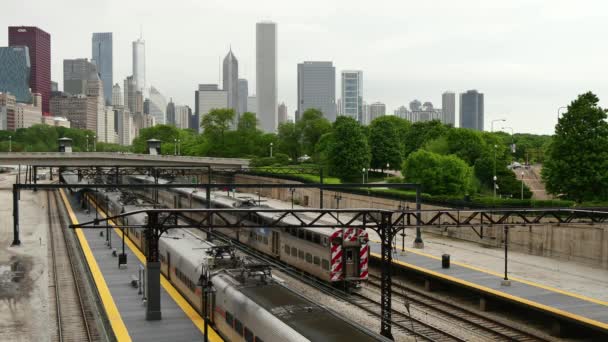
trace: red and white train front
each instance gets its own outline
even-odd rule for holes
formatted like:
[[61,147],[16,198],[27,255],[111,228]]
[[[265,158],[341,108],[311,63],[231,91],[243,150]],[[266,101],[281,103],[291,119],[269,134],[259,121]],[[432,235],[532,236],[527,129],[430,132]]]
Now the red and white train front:
[[364,229],[358,228],[345,228],[343,229],[336,229],[330,237],[331,254],[330,279],[332,282],[343,281],[359,281],[368,279],[369,243],[368,245],[369,238],[367,233]]

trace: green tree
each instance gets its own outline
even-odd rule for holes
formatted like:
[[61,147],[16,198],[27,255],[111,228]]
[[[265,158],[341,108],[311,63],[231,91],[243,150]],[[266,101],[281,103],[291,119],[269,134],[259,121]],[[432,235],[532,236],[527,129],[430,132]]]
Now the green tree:
[[399,129],[397,121],[393,120],[393,116],[382,116],[372,121],[370,125],[369,134],[369,139],[371,150],[371,167],[375,169],[380,169],[384,170],[389,163],[393,168],[398,169],[402,162],[402,156],[403,150],[399,135]]
[[300,140],[302,152],[314,157],[315,147],[321,136],[331,130],[331,123],[323,117],[323,113],[317,109],[311,108],[305,111],[298,122],[296,124],[296,130],[301,133]]
[[157,139],[161,141],[161,153],[170,155],[174,154],[176,139],[180,139],[182,147],[187,139],[185,139],[181,134],[179,129],[170,125],[157,125],[155,126],[141,129],[137,138],[134,139],[132,145],[133,152],[138,153],[148,153],[147,139]]
[[410,154],[405,162],[403,163],[402,172],[406,181],[421,184],[424,192],[436,195],[462,195],[469,194],[473,189],[473,182],[472,169],[462,160],[455,156],[451,155],[444,156],[423,150],[419,150]]
[[606,120],[606,111],[598,106],[599,98],[590,92],[581,95],[568,106],[568,111],[560,118],[556,127],[556,132],[548,151],[548,157],[543,166],[542,177],[545,182],[547,190],[554,194],[562,194],[567,198],[580,202],[588,200],[604,200],[608,198],[608,124]]
[[330,172],[334,175],[342,179],[353,179],[360,175],[362,168],[368,168],[371,158],[371,154],[367,139],[359,123],[352,118],[345,116],[339,116],[333,124],[332,142],[330,143],[329,162]]
[[215,108],[217,109],[212,109],[205,115],[203,117],[201,121],[201,126],[205,135],[209,137],[218,138],[222,147],[224,144],[224,140],[225,132],[229,130],[231,125],[234,121],[235,113],[233,109],[227,108]]
[[474,165],[475,161],[480,157],[486,148],[486,144],[482,137],[480,132],[474,130],[463,128],[453,128],[448,130],[445,136],[449,149],[449,153],[457,156],[466,162],[470,165]]
[[404,143],[404,157],[424,146],[426,143],[443,135],[448,131],[449,127],[436,120],[431,121],[421,122],[415,122],[407,132]]
[[292,160],[296,161],[301,154],[300,135],[294,123],[288,122],[279,125],[278,130],[278,142],[277,147],[278,151],[288,155]]

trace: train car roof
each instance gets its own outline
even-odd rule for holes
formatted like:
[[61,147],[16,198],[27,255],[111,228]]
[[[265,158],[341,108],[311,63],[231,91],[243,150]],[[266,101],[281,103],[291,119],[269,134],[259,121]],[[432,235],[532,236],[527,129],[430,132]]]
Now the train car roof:
[[[325,308],[306,299],[295,292],[277,283],[269,283],[256,286],[247,285],[235,288],[246,296],[311,341],[347,341],[351,342],[368,341],[377,341],[380,337],[373,333],[364,330],[352,323],[336,315]],[[228,277],[227,273],[221,275]]]
[[[291,203],[263,196],[259,196],[255,193],[239,192],[230,192],[231,196],[227,195],[227,191],[216,191],[211,191],[211,199],[213,203],[232,208],[239,208],[238,204],[247,200],[254,205],[245,208],[291,209]],[[206,201],[206,195],[205,191],[198,191],[194,188],[175,188],[174,190],[187,194],[201,201]],[[335,228],[319,228],[301,227],[300,229],[308,230],[328,236],[335,232]],[[300,222],[296,219],[290,216],[283,218],[283,222],[296,226],[300,226]],[[329,216],[317,221],[323,223],[330,224],[336,221]],[[148,181],[152,181],[154,177],[148,176],[132,176],[136,178]],[[270,213],[262,213],[262,215],[270,219],[274,218],[278,214]],[[310,209],[310,208],[294,204],[292,209]],[[163,184],[170,183],[165,179],[158,178],[158,183]],[[255,205],[259,199],[263,205]],[[311,217],[309,221],[314,220]],[[303,216],[306,217],[305,213]]]

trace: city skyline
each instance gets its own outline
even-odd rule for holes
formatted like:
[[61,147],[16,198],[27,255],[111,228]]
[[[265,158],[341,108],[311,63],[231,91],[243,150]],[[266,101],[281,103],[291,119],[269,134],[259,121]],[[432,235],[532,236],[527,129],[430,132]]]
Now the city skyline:
[[[323,14],[314,9],[323,3],[312,1],[299,9],[297,17],[289,5],[274,1],[259,5],[243,2],[231,7],[218,4],[176,3],[168,11],[166,6],[137,1],[127,3],[101,2],[86,8],[81,2],[61,0],[53,3],[33,0],[31,10],[22,11],[16,2],[9,2],[0,17],[7,26],[32,25],[49,32],[52,38],[52,79],[62,85],[62,59],[90,57],[91,34],[95,32],[114,32],[114,80],[119,83],[131,73],[131,42],[139,37],[141,27],[146,41],[147,83],[159,86],[178,103],[193,105],[192,90],[199,83],[218,80],[218,59],[224,56],[230,44],[238,52],[241,77],[249,80],[250,93],[255,93],[255,23],[268,18],[279,25],[278,101],[284,101],[289,108],[296,109],[297,85],[295,67],[302,60],[332,60],[338,74],[347,69],[363,70],[365,74],[364,94],[366,98],[385,102],[388,113],[415,98],[423,98],[438,104],[444,91],[448,89],[458,93],[477,88],[486,94],[486,128],[491,119],[507,117],[515,131],[552,134],[558,107],[566,105],[579,94],[589,90],[597,93],[604,107],[608,102],[608,86],[601,81],[605,78],[601,60],[607,48],[594,43],[601,40],[608,30],[588,18],[605,11],[604,4],[593,4],[584,11],[561,3],[545,8],[542,2],[515,1],[503,4],[485,4],[480,8],[468,1],[458,5],[404,4],[398,2],[380,3],[373,16],[383,17],[372,30],[356,26],[357,19],[370,14],[363,8],[344,8],[341,3],[331,4]],[[221,24],[221,17],[233,17],[236,23],[221,34],[208,35],[203,49],[197,44],[175,45],[175,36],[192,41]],[[69,7],[73,14],[73,25],[67,25],[55,16],[48,16],[59,7]],[[412,15],[404,27],[401,13],[421,13],[430,9],[435,17],[433,27],[424,24],[424,16]],[[440,46],[451,51],[449,55],[428,53]],[[588,49],[567,49],[575,40]],[[0,34],[0,46],[8,46],[8,37]],[[146,8],[146,15],[133,19],[140,8]],[[204,23],[194,19],[207,12]],[[353,55],[361,46],[371,47]],[[94,10],[95,16],[86,15]],[[185,74],[184,67],[192,71]],[[165,24],[156,25],[161,19]]]

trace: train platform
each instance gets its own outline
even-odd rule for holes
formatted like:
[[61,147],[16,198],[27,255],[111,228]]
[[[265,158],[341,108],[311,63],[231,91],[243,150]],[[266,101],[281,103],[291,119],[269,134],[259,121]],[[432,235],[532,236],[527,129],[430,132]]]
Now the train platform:
[[[426,253],[419,249],[406,248],[403,250],[399,245],[393,253],[393,264],[397,267],[420,274],[430,281],[436,281],[453,284],[462,287],[480,294],[480,309],[484,309],[487,298],[496,298],[530,308],[553,317],[558,321],[564,321],[586,326],[594,330],[608,333],[608,302],[573,293],[524,279],[516,278],[509,276],[510,284],[505,286],[502,282],[503,276],[499,273],[484,269],[464,263],[452,260],[449,268],[442,268],[441,255],[434,255]],[[380,242],[373,238],[370,242],[371,259],[380,260]]]
[[[125,241],[125,251],[128,263],[126,267],[119,268],[117,258],[112,253],[112,248],[116,249],[117,253],[122,253],[122,241],[121,232],[115,228],[110,228],[111,248],[106,241],[106,227],[96,229],[76,229],[76,234],[80,243],[104,308],[113,331],[118,341],[169,341],[173,342],[203,340],[204,322],[202,318],[168,281],[161,274],[161,302],[162,320],[151,321],[145,320],[145,303],[138,287],[133,287],[131,281],[139,278],[139,270],[145,266],[145,257],[133,243],[126,236]],[[88,212],[79,208],[76,197],[61,189],[61,197],[67,209],[70,219],[73,223],[92,220],[96,217],[94,211]],[[222,341],[215,331],[209,328],[209,341]],[[103,217],[100,212],[99,217]]]

